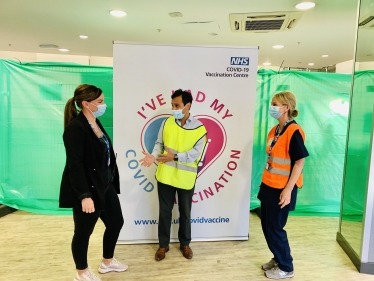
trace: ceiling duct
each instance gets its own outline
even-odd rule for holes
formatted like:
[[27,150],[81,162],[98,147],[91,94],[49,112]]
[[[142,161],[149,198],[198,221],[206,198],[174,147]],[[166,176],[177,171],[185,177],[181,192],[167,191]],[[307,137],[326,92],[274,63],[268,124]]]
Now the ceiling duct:
[[245,13],[247,14],[240,13],[230,14],[229,16],[231,29],[233,33],[234,32],[243,33],[241,32],[260,33],[271,32],[288,31],[294,29],[304,12],[273,12],[271,13]]

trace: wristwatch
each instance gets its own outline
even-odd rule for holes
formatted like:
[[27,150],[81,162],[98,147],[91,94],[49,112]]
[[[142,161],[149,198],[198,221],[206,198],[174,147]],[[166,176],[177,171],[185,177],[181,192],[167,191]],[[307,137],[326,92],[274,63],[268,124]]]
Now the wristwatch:
[[178,161],[178,154],[175,154],[174,157],[174,161]]

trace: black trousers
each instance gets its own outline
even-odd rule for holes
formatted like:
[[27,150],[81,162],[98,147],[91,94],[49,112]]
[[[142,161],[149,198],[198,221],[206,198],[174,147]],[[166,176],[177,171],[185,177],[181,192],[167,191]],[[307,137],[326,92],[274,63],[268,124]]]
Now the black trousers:
[[157,183],[158,187],[159,209],[159,216],[158,231],[159,245],[162,249],[169,245],[170,240],[170,236],[172,217],[172,211],[174,204],[174,199],[177,192],[178,198],[179,216],[180,214],[179,223],[178,238],[180,242],[183,246],[188,246],[191,241],[191,216],[192,198],[194,191],[194,187],[190,190],[186,190],[178,188],[158,182]]
[[88,268],[87,256],[89,241],[91,235],[94,229],[96,223],[99,217],[103,222],[106,228],[104,233],[103,242],[103,258],[108,259],[113,258],[116,244],[119,234],[124,222],[121,208],[118,196],[113,186],[111,183],[106,192],[105,198],[106,210],[101,210],[95,209],[95,213],[84,213],[81,206],[77,206],[73,208],[73,216],[75,229],[74,230],[74,235],[72,241],[72,252],[74,261],[76,265],[76,269],[81,270]]
[[274,259],[278,264],[279,268],[284,271],[289,272],[293,271],[293,266],[291,252],[288,240],[286,231],[284,229],[288,218],[289,210],[288,206],[286,206],[282,209],[269,208],[264,204],[261,203],[261,223],[263,232],[267,243],[270,250],[274,255]]

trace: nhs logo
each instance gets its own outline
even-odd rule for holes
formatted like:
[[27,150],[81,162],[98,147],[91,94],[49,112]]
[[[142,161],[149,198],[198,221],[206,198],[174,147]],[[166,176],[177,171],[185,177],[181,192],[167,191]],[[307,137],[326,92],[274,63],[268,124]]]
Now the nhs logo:
[[250,59],[249,57],[231,57],[230,64],[233,65],[249,65]]

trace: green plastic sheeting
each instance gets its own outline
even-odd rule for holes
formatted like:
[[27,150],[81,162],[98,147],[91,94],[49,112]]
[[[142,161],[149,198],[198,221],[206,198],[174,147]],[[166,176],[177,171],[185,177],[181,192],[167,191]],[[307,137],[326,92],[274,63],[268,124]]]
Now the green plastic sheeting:
[[99,86],[106,94],[105,101],[108,105],[108,111],[105,117],[101,119],[108,133],[112,134],[112,107],[113,102],[112,67],[97,67],[58,63],[31,63],[21,64],[11,61],[0,60],[0,154],[0,203],[19,209],[37,213],[52,214],[71,214],[70,210],[58,208],[58,200],[61,177],[65,161],[65,153],[62,139],[63,129],[63,114],[66,101],[73,96],[74,90],[80,83],[90,83]]
[[[103,89],[108,107],[106,114],[101,119],[108,133],[112,136],[113,72],[112,67],[98,67],[59,63],[30,63],[22,64],[12,61],[0,60],[0,96],[1,100],[0,115],[0,203],[19,209],[44,214],[71,214],[70,210],[58,209],[58,200],[60,180],[65,161],[65,154],[62,140],[63,126],[63,112],[66,101],[71,97],[76,86],[82,83],[94,84]],[[328,73],[316,73],[293,71],[283,71],[279,73],[274,71],[260,70],[257,77],[257,89],[251,189],[251,209],[258,207],[260,203],[256,198],[266,157],[265,148],[267,133],[276,122],[268,115],[268,108],[273,94],[283,90],[289,90],[295,93],[298,103],[299,116],[295,119],[303,128],[307,136],[306,145],[310,154],[304,168],[304,187],[299,191],[296,215],[339,215],[347,128],[349,95],[351,84],[351,75]]]
[[304,168],[304,186],[298,193],[296,211],[291,214],[299,215],[338,216],[340,212],[340,207],[344,162],[349,105],[349,96],[351,85],[351,75],[330,73],[291,71],[281,71],[280,73],[273,71],[259,70],[258,75],[254,140],[252,174],[251,209],[259,206],[259,202],[256,198],[266,160],[265,148],[267,132],[277,123],[275,119],[269,117],[268,110],[272,96],[279,91],[288,90],[296,94],[297,102],[296,108],[299,112],[299,116],[295,118],[296,122],[301,125],[306,135],[306,146],[310,155],[306,160]]

